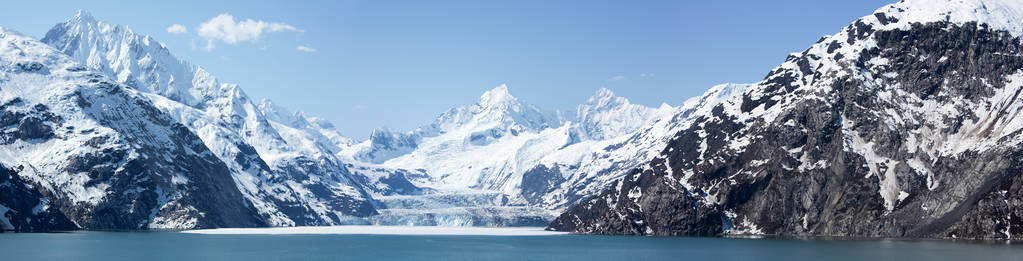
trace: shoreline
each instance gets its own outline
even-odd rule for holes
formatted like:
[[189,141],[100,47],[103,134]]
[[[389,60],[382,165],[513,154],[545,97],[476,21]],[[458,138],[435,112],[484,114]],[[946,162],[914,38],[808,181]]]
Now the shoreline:
[[316,226],[294,227],[250,228],[230,228],[185,230],[179,232],[187,234],[222,235],[306,235],[325,234],[348,235],[446,235],[469,236],[548,236],[569,235],[569,232],[547,231],[542,227],[454,227],[432,226],[384,226],[362,225],[351,225],[349,226]]

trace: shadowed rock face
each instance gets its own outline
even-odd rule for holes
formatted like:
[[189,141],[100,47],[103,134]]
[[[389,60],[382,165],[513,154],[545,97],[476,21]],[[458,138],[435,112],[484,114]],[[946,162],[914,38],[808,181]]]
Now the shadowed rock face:
[[0,165],[0,233],[7,231],[24,232],[64,231],[78,229],[77,225],[72,222],[57,208],[50,206],[49,201],[40,192],[20,178],[15,171]]
[[524,199],[531,204],[535,204],[541,201],[544,195],[553,191],[560,183],[565,182],[559,166],[555,166],[551,169],[544,165],[540,165],[530,170],[523,173],[522,180],[520,186],[523,189],[521,193]]
[[[859,20],[835,37],[826,38],[809,50],[789,57],[785,64],[731,103],[720,105],[675,136],[657,159],[632,172],[604,193],[567,211],[552,223],[549,229],[598,234],[701,235],[740,234],[899,237],[1007,238],[1022,232],[1020,191],[1023,187],[1023,151],[1020,129],[1013,125],[1023,97],[1017,97],[1023,84],[1015,81],[1023,68],[1023,48],[1018,37],[974,23],[956,24],[941,22],[914,24],[907,30],[877,31]],[[857,46],[853,54],[844,45]]]
[[226,165],[212,154],[196,134],[156,107],[152,101],[98,73],[87,69],[37,40],[0,28],[0,148],[0,204],[4,230],[37,231],[75,229],[175,229],[266,226],[264,222],[239,192]]
[[[242,197],[238,199],[256,209],[263,223],[273,226],[316,226],[348,224],[345,219],[356,219],[377,214],[367,193],[361,190],[350,172],[338,158],[332,156],[339,148],[319,130],[335,133],[340,144],[348,141],[320,121],[312,122],[301,113],[291,114],[267,101],[257,104],[237,85],[222,82],[204,69],[175,57],[165,45],[146,35],[138,33],[128,27],[99,21],[83,10],[50,29],[40,41],[78,63],[78,70],[88,70],[102,75],[131,91],[136,91],[150,101],[155,108],[169,116],[169,122],[175,122],[195,134],[206,148],[196,153],[211,152],[227,169]],[[20,67],[43,71],[29,64]]]
[[[248,227],[265,225],[237,191],[226,166],[210,154],[199,138],[182,125],[171,122],[169,118],[146,101],[125,93],[122,87],[98,81],[98,88],[84,87],[84,91],[96,91],[78,97],[78,99],[102,99],[118,107],[105,110],[98,121],[119,132],[118,137],[96,136],[81,145],[91,152],[49,155],[66,163],[58,172],[73,175],[84,173],[87,181],[84,187],[106,184],[102,198],[94,204],[82,203],[64,192],[57,181],[49,180],[28,186],[26,191],[5,191],[13,193],[6,204],[18,218],[28,217],[23,205],[37,206],[41,200],[46,202],[47,211],[42,211],[38,221],[21,224],[14,230],[25,231],[84,229],[147,229],[151,225],[163,222],[181,222],[192,223],[187,227]],[[75,135],[91,135],[89,130],[76,131],[74,126],[52,112],[43,104],[30,105],[16,100],[0,106],[0,113],[4,119],[3,133],[0,137],[6,143],[46,143],[52,139],[67,139]],[[17,166],[18,171],[7,169],[2,170],[15,187],[27,184],[16,173],[27,170],[29,176],[45,175],[52,176],[60,173],[40,173],[29,163]],[[171,141],[171,146],[152,142],[162,138]],[[159,129],[151,134],[138,128]],[[94,103],[87,103],[81,110],[90,110]],[[166,129],[165,137],[154,137],[162,132]]]

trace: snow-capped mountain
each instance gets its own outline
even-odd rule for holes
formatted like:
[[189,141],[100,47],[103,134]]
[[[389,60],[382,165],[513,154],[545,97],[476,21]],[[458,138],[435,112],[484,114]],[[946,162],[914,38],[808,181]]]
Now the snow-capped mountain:
[[291,111],[265,99],[256,103],[239,86],[221,82],[205,70],[173,56],[162,43],[123,26],[106,24],[81,11],[37,40],[0,27],[0,230],[36,231],[62,229],[172,229],[222,227],[364,224],[467,226],[543,225],[554,219],[549,228],[584,233],[663,235],[711,235],[734,234],[917,237],[1011,238],[1023,233],[1023,175],[1023,124],[1019,94],[1023,88],[1023,4],[1008,0],[907,0],[881,8],[787,59],[758,84],[721,84],[676,106],[645,107],[602,89],[569,113],[546,110],[520,100],[504,84],[484,93],[475,103],[447,110],[431,123],[405,133],[380,128],[360,143],[345,137],[326,120]]
[[292,147],[300,150],[305,155],[313,155],[317,158],[322,157],[330,157],[345,150],[356,143],[353,140],[344,136],[327,120],[315,117],[310,117],[299,111],[293,112],[275,104],[270,100],[265,98],[257,105],[260,111],[288,144],[296,144]]
[[13,197],[0,199],[0,214],[4,229],[34,230],[79,228],[92,229],[137,229],[259,226],[266,224],[237,189],[230,170],[196,135],[144,95],[113,80],[100,71],[92,70],[40,41],[0,27],[0,113],[2,120],[0,160],[5,177],[15,172],[17,177],[4,178],[0,191]]
[[[169,113],[175,121],[184,125],[199,136],[217,157],[229,167],[235,184],[245,197],[259,212],[268,224],[277,226],[298,225],[328,225],[348,223],[351,216],[359,217],[377,214],[369,199],[344,166],[334,155],[346,141],[322,121],[288,114],[267,103],[261,108],[236,85],[221,82],[203,69],[174,57],[165,46],[148,36],[138,34],[129,28],[98,21],[86,12],[80,11],[68,21],[58,24],[46,34],[42,41],[84,64],[86,68],[98,71],[143,94],[158,108]],[[270,112],[272,121],[263,112]]]
[[[403,134],[379,129],[367,141],[356,143],[342,136],[329,122],[280,107],[267,99],[256,103],[236,85],[223,83],[199,67],[174,57],[163,44],[123,26],[102,23],[85,12],[80,12],[67,21],[56,26],[41,40],[89,70],[98,72],[136,93],[196,136],[227,169],[236,188],[262,224],[274,226],[305,225],[332,225],[354,223],[459,225],[541,225],[552,219],[557,211],[602,188],[626,169],[642,161],[630,157],[648,155],[665,139],[663,130],[647,128],[660,121],[659,128],[667,128],[678,109],[667,105],[655,109],[633,104],[603,89],[577,109],[575,118],[565,119],[559,112],[544,110],[515,98],[504,85],[484,93],[475,104],[454,108],[440,115],[433,123]],[[151,228],[191,228],[211,224],[180,223],[147,225]],[[565,177],[547,178],[549,166]],[[546,182],[541,187],[530,183],[539,180]],[[644,129],[648,134],[630,138]],[[604,159],[595,164],[596,156]]]
[[[345,159],[360,162],[366,162],[374,164],[379,164],[396,157],[410,153],[417,148],[422,140],[424,129],[419,129],[405,133],[394,132],[384,128],[377,128],[371,133],[368,140],[352,145],[348,149],[341,151],[338,155]],[[431,128],[429,133],[432,134],[436,131]]]
[[501,85],[484,93],[480,98],[478,102],[472,105],[454,108],[440,115],[431,127],[441,134],[459,131],[470,131],[469,142],[475,145],[486,145],[490,141],[500,138],[504,131],[512,135],[523,132],[538,132],[548,128],[560,125],[560,121],[557,117],[555,112],[543,110],[535,106],[521,101],[510,94],[506,85]]
[[537,132],[562,124],[556,112],[542,110],[530,104],[522,102],[509,93],[506,85],[502,85],[484,93],[477,103],[467,106],[456,107],[438,116],[433,123],[405,133],[398,133],[383,129],[377,129],[370,135],[370,139],[354,146],[351,150],[343,153],[344,157],[360,161],[378,164],[416,151],[425,138],[432,138],[440,136],[462,140],[472,146],[483,146],[507,136],[516,136],[520,133],[529,132]]
[[658,119],[664,113],[673,109],[670,105],[664,104],[658,109],[652,109],[645,106],[630,103],[626,98],[617,96],[609,89],[603,88],[576,109],[575,121],[587,140],[603,140],[618,137],[632,133],[642,128],[649,126],[650,119]]
[[[749,85],[743,84],[724,84],[713,87],[702,95],[688,100],[679,107],[670,107],[663,105],[655,111],[651,109],[644,113],[619,113],[616,118],[605,112],[603,119],[614,122],[621,122],[621,128],[640,128],[631,132],[616,131],[625,133],[609,139],[586,139],[548,154],[537,161],[535,165],[522,174],[521,194],[530,204],[549,209],[561,211],[599,193],[613,182],[624,176],[628,171],[649,161],[665,147],[673,134],[679,131],[681,127],[692,119],[693,115],[698,115],[721,102],[741,93]],[[601,90],[595,97],[607,96],[606,90]],[[605,129],[603,133],[615,133],[615,129]],[[620,111],[626,108],[619,107],[609,111]],[[583,105],[577,114],[582,115]],[[644,117],[634,117],[637,115],[647,115]],[[616,97],[614,99],[624,100],[624,98]],[[631,119],[623,122],[623,118]]]
[[[383,165],[413,169],[425,169],[435,186],[459,189],[466,188],[497,189],[504,184],[497,179],[507,179],[498,174],[506,168],[513,171],[518,168],[515,164],[529,162],[515,152],[528,146],[549,146],[549,151],[569,144],[568,128],[551,128],[560,126],[560,122],[553,112],[546,112],[532,105],[520,101],[509,93],[507,87],[502,85],[484,93],[477,103],[452,109],[442,114],[430,125],[419,128],[414,133],[421,137],[415,149],[408,153],[386,161]],[[537,154],[530,153],[530,157]]]
[[801,52],[792,54],[763,80],[730,99],[693,115],[655,159],[635,170],[596,197],[569,210],[552,223],[550,228],[585,233],[666,235],[704,235],[737,234],[904,237],[1014,238],[1023,232],[1023,175],[1023,117],[1018,116],[1023,104],[1018,95],[1023,88],[1023,2],[1010,0],[906,0],[883,7]]
[[[562,119],[559,112],[546,111],[521,101],[510,94],[507,86],[502,85],[484,93],[475,104],[452,109],[442,114],[434,123],[403,134],[375,131],[370,140],[354,146],[357,150],[345,152],[354,162],[353,171],[366,176],[369,184],[375,184],[368,190],[388,192],[391,187],[378,181],[400,181],[399,187],[416,188],[419,194],[373,195],[380,203],[381,216],[376,221],[382,223],[506,225],[543,223],[564,209],[599,192],[629,169],[647,161],[666,145],[669,137],[688,116],[702,107],[710,106],[741,91],[746,85],[723,85],[715,87],[705,95],[688,101],[681,107],[663,105],[657,109],[629,103],[627,99],[616,96],[609,90],[602,89],[575,110],[576,118]],[[375,153],[394,153],[392,157],[359,157],[357,152],[366,152],[365,148],[376,148]]]

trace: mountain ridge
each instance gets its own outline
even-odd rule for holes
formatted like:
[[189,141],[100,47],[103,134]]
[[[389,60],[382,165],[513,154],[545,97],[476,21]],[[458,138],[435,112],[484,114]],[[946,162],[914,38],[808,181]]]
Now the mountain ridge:
[[[0,162],[7,171],[15,171],[18,177],[44,197],[35,213],[45,212],[59,223],[62,215],[74,224],[56,223],[54,229],[78,228],[93,229],[152,229],[186,227],[221,227],[265,225],[235,189],[226,166],[214,157],[194,133],[174,121],[143,95],[116,82],[99,72],[90,70],[43,43],[0,27],[0,80],[0,96],[4,130]],[[48,228],[48,226],[20,228],[30,230]]]
[[655,235],[742,235],[983,238],[1010,238],[1019,232],[1018,196],[1020,143],[1023,138],[1017,115],[1023,65],[1018,27],[997,18],[1016,16],[1023,4],[1009,1],[906,1],[880,8],[875,13],[857,20],[836,34],[824,38],[801,53],[792,54],[761,81],[741,94],[704,112],[692,124],[682,129],[655,159],[638,168],[593,199],[570,209],[551,224],[550,228],[581,233]]
[[203,69],[173,56],[165,46],[148,36],[138,34],[129,28],[98,21],[86,12],[80,11],[73,17],[51,29],[41,41],[56,47],[62,52],[132,88],[139,90],[163,110],[169,112],[176,120],[198,134],[203,141],[225,163],[231,168],[236,185],[269,223],[275,225],[326,225],[347,223],[345,216],[363,216],[375,214],[370,201],[341,162],[336,159],[330,145],[320,141],[324,136],[310,131],[303,133],[279,124],[280,131],[263,114],[255,103],[237,85],[223,83]]
[[[101,22],[82,10],[66,21],[53,27],[41,41],[56,48],[58,52],[83,64],[83,70],[96,70],[132,90],[200,138],[220,162],[227,165],[234,184],[265,224],[272,226],[355,224],[401,222],[473,225],[539,224],[553,218],[551,205],[542,204],[533,206],[518,194],[520,190],[539,191],[528,182],[519,181],[537,156],[526,156],[538,152],[544,154],[591,140],[591,145],[579,146],[561,154],[570,155],[603,149],[596,141],[625,136],[657,118],[670,116],[675,108],[666,105],[656,109],[633,104],[605,89],[597,92],[592,108],[581,106],[579,111],[602,113],[599,118],[587,113],[586,121],[599,124],[602,120],[630,124],[618,130],[614,123],[585,132],[560,112],[544,110],[522,101],[511,95],[505,84],[484,93],[476,103],[451,109],[441,114],[433,123],[407,133],[377,130],[368,142],[400,152],[390,156],[353,159],[347,156],[367,142],[355,143],[341,135],[329,122],[278,106],[268,99],[256,101],[248,97],[239,86],[221,82],[200,67],[177,58],[161,43],[128,27]],[[449,139],[468,148],[486,148],[499,155],[513,155],[503,161],[485,163],[504,166],[500,176],[485,170],[475,177],[463,175],[464,180],[456,182],[426,169],[379,165],[388,159],[415,152],[423,141]],[[446,203],[425,209],[395,209],[388,206],[406,207],[410,200],[431,206],[440,200]],[[163,228],[192,228],[209,226],[205,224],[178,222]],[[553,209],[570,203],[558,200]],[[424,152],[430,154],[444,151],[433,148]],[[623,121],[615,115],[633,119]],[[376,212],[382,206],[387,213]],[[458,211],[443,210],[452,206]],[[436,215],[450,220],[435,219]],[[374,163],[372,158],[384,159]]]
[[720,84],[675,106],[643,107],[603,87],[570,112],[543,109],[516,98],[505,84],[486,91],[473,103],[443,111],[432,122],[409,132],[375,129],[366,141],[345,138],[330,122],[279,106],[269,99],[253,100],[238,85],[223,83],[198,66],[174,57],[164,44],[124,26],[108,24],[81,10],[37,40],[0,28],[0,164],[0,230],[37,231],[72,229],[179,229],[229,227],[367,224],[393,225],[490,226],[549,225],[549,229],[591,234],[716,236],[737,235],[980,238],[1010,238],[1023,234],[1023,160],[1023,97],[1023,3],[1006,0],[905,0],[880,8],[784,60],[757,84]]

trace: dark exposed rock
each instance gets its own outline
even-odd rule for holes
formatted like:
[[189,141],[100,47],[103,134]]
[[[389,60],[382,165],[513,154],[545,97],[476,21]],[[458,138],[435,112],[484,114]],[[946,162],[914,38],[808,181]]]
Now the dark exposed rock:
[[[69,173],[88,173],[90,180],[88,184],[109,184],[103,199],[96,205],[85,204],[65,198],[55,198],[50,200],[85,229],[149,229],[156,216],[169,222],[194,219],[196,228],[235,227],[248,227],[265,225],[251,206],[247,204],[236,187],[227,167],[210,153],[191,154],[190,150],[207,151],[197,136],[181,125],[167,120],[167,116],[147,103],[138,103],[145,116],[138,119],[165,124],[171,132],[168,137],[178,147],[170,151],[143,143],[132,153],[123,149],[107,148],[92,154],[74,155],[67,158],[68,165],[63,171]],[[127,140],[149,140],[151,134],[135,129],[122,130],[118,132]],[[101,143],[108,139],[101,136],[90,140],[86,144]],[[124,125],[110,125],[116,129]],[[130,154],[152,155],[141,157]],[[186,149],[190,144],[200,144]],[[129,126],[145,126],[141,124]]]
[[57,208],[50,206],[48,199],[32,186],[20,178],[16,171],[0,165],[0,233],[7,231],[25,232],[65,231],[78,229],[78,227]]
[[[587,233],[612,234],[694,235],[745,234],[835,236],[1008,238],[1021,232],[1023,180],[1023,148],[1012,141],[1022,133],[1003,133],[1005,119],[1017,117],[1010,104],[1019,104],[1018,89],[1005,90],[1010,76],[1023,70],[1023,44],[1014,36],[973,23],[958,25],[945,22],[914,24],[910,30],[875,31],[868,23],[858,21],[847,28],[849,46],[870,37],[878,44],[859,50],[856,57],[817,57],[807,52],[787,59],[788,67],[780,67],[735,103],[743,114],[783,107],[775,117],[742,118],[741,114],[726,113],[722,104],[676,135],[658,158],[596,197],[569,210],[551,224],[550,229]],[[957,150],[943,143],[963,138],[985,146]],[[821,71],[820,60],[838,65],[837,69]],[[949,107],[943,112],[923,108],[924,104]],[[998,92],[1010,93],[1001,100],[989,101]],[[827,53],[838,52],[841,47],[827,47]]]
[[[83,148],[82,150],[68,149],[48,155],[43,160],[58,163],[55,168],[38,168],[37,162],[16,161],[15,171],[4,168],[0,169],[1,176],[0,203],[10,209],[5,215],[15,220],[11,222],[14,230],[31,231],[90,229],[206,228],[266,226],[265,222],[239,192],[228,168],[205,147],[198,136],[157,108],[148,100],[122,90],[123,86],[101,80],[74,88],[73,95],[49,97],[52,104],[30,104],[18,97],[0,104],[0,140],[4,144],[51,144]],[[91,128],[74,131],[78,123],[65,121],[60,115],[79,117],[99,125],[103,133]],[[99,99],[106,107],[101,110],[90,111],[86,107]],[[87,198],[78,191],[91,189],[96,192]],[[50,106],[61,107],[59,116]],[[27,184],[24,180],[31,180],[39,184]],[[35,206],[41,206],[38,211],[32,211]]]
[[1016,175],[1010,179],[997,185],[987,195],[977,194],[983,198],[976,198],[977,202],[973,208],[962,214],[962,219],[955,222],[952,227],[944,231],[942,236],[953,238],[959,237],[970,238],[1009,238],[1013,235],[1023,234],[1023,208],[1018,207],[1023,205],[1023,176]]
[[416,186],[409,181],[406,173],[408,172],[401,170],[391,172],[387,177],[380,179],[380,183],[386,184],[392,189],[393,193],[383,193],[386,195],[392,194],[409,195],[417,195],[422,194],[422,189]]
[[520,186],[522,195],[529,203],[534,204],[540,201],[542,196],[556,189],[558,185],[565,181],[559,166],[554,166],[553,168],[549,168],[545,165],[539,165],[523,173],[522,180]]
[[[718,207],[701,203],[690,191],[678,185],[667,176],[656,176],[652,170],[641,171],[637,170],[611,186],[621,189],[606,190],[592,200],[575,207],[560,216],[547,227],[551,230],[569,231],[581,233],[607,234],[680,236],[687,235],[700,236],[719,235],[726,226],[727,219]],[[596,224],[590,220],[600,220]],[[641,199],[636,201],[628,199]]]
[[412,171],[401,169],[393,169],[373,168],[362,166],[356,166],[349,163],[344,166],[357,172],[369,172],[386,173],[386,176],[381,177],[377,180],[372,180],[366,175],[362,174],[352,175],[356,183],[362,185],[364,191],[371,191],[378,194],[386,196],[399,195],[421,195],[428,190],[415,185],[409,180],[415,178],[423,178],[427,177],[425,170],[419,169]]
[[32,61],[28,62],[22,62],[16,63],[16,66],[22,70],[22,71],[29,72],[34,72],[39,71],[44,69],[45,67],[44,65],[38,62]]
[[[351,183],[339,178],[352,176],[343,165],[328,161],[315,162],[304,157],[297,159],[296,167],[280,170],[285,176],[281,176],[282,181],[287,180],[302,183],[311,183],[307,187],[314,196],[324,200],[327,208],[334,212],[338,212],[348,216],[364,217],[379,214],[369,201],[364,199],[371,198],[365,191],[359,191],[363,198],[356,198],[341,191],[337,191],[327,185],[338,183]],[[286,205],[291,205],[291,213],[286,213],[299,225],[330,225],[320,220],[303,218],[315,215],[312,210],[307,208],[302,202],[280,202]],[[338,180],[325,180],[311,181],[309,176],[332,177],[338,178]],[[340,175],[327,175],[328,173],[338,174]],[[340,222],[336,217],[335,222]]]

